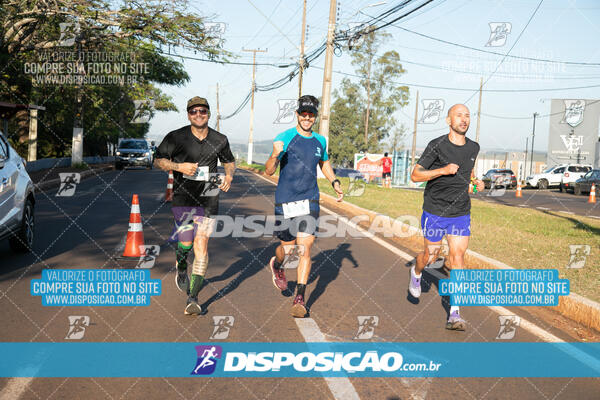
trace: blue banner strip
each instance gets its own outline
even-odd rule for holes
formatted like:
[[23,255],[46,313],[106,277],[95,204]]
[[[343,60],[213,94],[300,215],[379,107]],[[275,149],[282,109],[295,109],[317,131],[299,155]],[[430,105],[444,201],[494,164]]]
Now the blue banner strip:
[[600,343],[353,343],[246,343],[215,342],[211,343],[0,343],[1,358],[0,377],[250,377],[390,377],[395,376],[418,377],[600,377]]

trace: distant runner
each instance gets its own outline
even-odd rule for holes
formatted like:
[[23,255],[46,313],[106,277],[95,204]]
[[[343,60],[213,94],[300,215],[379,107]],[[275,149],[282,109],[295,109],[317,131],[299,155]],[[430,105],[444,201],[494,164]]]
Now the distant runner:
[[[337,201],[341,201],[343,197],[340,181],[336,178],[328,159],[325,137],[311,131],[318,113],[319,102],[314,96],[306,95],[298,99],[297,123],[295,127],[281,133],[274,140],[272,153],[266,164],[266,173],[272,175],[281,161],[280,175],[275,195],[275,214],[277,218],[276,224],[280,229],[277,233],[280,243],[269,263],[274,285],[281,291],[287,290],[287,281],[282,266],[285,256],[284,247],[303,246],[297,271],[297,293],[294,299],[291,313],[293,317],[304,318],[308,312],[305,306],[305,290],[311,268],[311,247],[314,241],[319,213],[319,189],[317,183],[317,164],[321,167],[322,172],[331,183],[338,196]],[[282,226],[281,218],[289,227]]]
[[[411,180],[415,182],[427,182],[424,193],[423,212],[421,222],[424,239],[424,251],[417,256],[416,265],[412,267],[410,272],[409,293],[417,299],[421,293],[421,274],[426,266],[436,260],[440,250],[443,237],[446,236],[449,247],[449,253],[446,264],[449,269],[462,269],[464,265],[464,255],[467,249],[470,235],[470,212],[471,204],[468,190],[473,174],[473,168],[480,148],[479,144],[466,137],[470,122],[469,110],[465,105],[457,104],[449,109],[446,121],[450,128],[449,134],[438,137],[429,143],[412,171]],[[459,306],[450,306],[446,329],[455,330],[465,330],[466,322],[461,318]],[[484,189],[484,183],[480,179],[473,180],[479,192]]]
[[388,157],[388,152],[384,152],[384,157],[380,160],[380,164],[382,167],[382,181],[383,179],[382,186],[385,188],[391,188],[391,174],[392,162],[391,158]]
[[[187,102],[187,115],[191,124],[168,133],[158,147],[156,153],[155,166],[166,171],[173,170],[174,181],[172,210],[174,215],[178,242],[176,253],[176,284],[179,289],[188,293],[188,299],[184,314],[200,314],[202,311],[197,299],[198,293],[203,285],[208,262],[208,239],[214,227],[215,220],[211,217],[218,214],[219,195],[207,195],[208,189],[218,184],[218,189],[227,192],[231,185],[235,169],[235,162],[226,136],[208,127],[210,109],[206,98],[194,97]],[[187,256],[193,245],[195,257],[190,280],[187,271]],[[219,182],[216,176],[218,159],[224,164],[225,176],[223,182]]]

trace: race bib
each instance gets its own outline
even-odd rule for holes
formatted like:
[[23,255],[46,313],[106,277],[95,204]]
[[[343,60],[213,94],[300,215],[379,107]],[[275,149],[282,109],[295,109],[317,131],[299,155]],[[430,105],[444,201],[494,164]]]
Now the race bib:
[[293,218],[293,217],[302,216],[310,214],[309,201],[308,199],[299,201],[284,203],[282,205],[284,215],[284,219]]
[[187,175],[183,174],[183,178],[198,181],[208,181],[209,179],[209,167],[207,166],[199,166],[196,171],[197,172],[193,175]]

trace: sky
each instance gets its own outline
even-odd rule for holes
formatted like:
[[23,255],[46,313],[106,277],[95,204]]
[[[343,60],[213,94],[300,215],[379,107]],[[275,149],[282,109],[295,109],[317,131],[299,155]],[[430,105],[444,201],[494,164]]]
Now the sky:
[[[541,0],[435,0],[418,11],[384,29],[391,37],[378,53],[393,49],[398,51],[406,73],[395,83],[410,86],[410,102],[397,113],[397,121],[408,129],[404,145],[411,148],[417,90],[420,98],[418,118],[422,118],[423,100],[444,100],[443,116],[436,122],[417,124],[417,147],[423,147],[432,139],[449,131],[443,117],[451,104],[464,103],[471,109],[471,127],[466,135],[475,139],[479,81],[482,77],[485,83],[482,99],[480,141],[482,149],[524,149],[527,138],[531,138],[534,111],[540,115],[536,122],[535,151],[545,151],[548,143],[550,99],[600,99],[600,46],[596,45],[600,34],[600,3],[596,1],[545,0],[530,21]],[[302,16],[302,0],[229,0],[225,1],[191,1],[189,10],[212,21],[225,23],[224,48],[236,55],[236,61],[252,62],[252,54],[241,49],[262,49],[268,52],[257,54],[257,62],[276,63],[296,62],[299,56]],[[184,109],[188,99],[197,95],[208,98],[213,114],[209,124],[214,127],[216,120],[216,84],[220,85],[220,107],[222,115],[231,114],[251,90],[252,65],[225,65],[186,59],[183,63],[192,80],[183,87],[162,86],[162,91],[171,96],[179,112],[157,112],[151,122],[148,139],[160,141],[165,134],[188,123]],[[254,141],[269,140],[294,124],[274,124],[278,114],[278,100],[298,98],[298,81],[297,77],[280,89],[255,94]],[[337,24],[339,29],[348,29],[350,23],[365,21],[401,2],[369,0],[338,0],[339,13]],[[306,53],[319,46],[326,38],[329,10],[329,0],[308,0]],[[228,136],[231,143],[248,142],[250,110],[249,103],[239,114],[221,122],[220,131]],[[303,94],[322,95],[324,53],[304,73]],[[355,74],[347,49],[333,59],[333,89],[337,87],[346,74]],[[257,65],[256,78],[257,85],[269,84],[283,77],[291,70]],[[490,42],[490,23],[509,23],[510,30],[505,39]],[[456,46],[449,43],[500,53],[496,55]],[[198,57],[202,55],[176,50],[179,55]],[[503,57],[508,54],[536,60]],[[574,62],[598,65],[568,64]],[[538,59],[561,62],[543,62]]]

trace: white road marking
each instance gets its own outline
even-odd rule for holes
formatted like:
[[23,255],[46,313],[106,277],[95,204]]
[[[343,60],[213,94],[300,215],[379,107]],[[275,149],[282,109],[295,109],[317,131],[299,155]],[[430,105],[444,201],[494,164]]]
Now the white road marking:
[[536,207],[536,209],[543,210],[551,210],[549,208],[541,207]]
[[6,386],[0,392],[0,399],[18,399],[27,389],[34,377],[12,377],[8,382]]
[[[330,377],[323,377],[326,383],[335,399],[344,400],[348,399],[353,400],[361,400],[353,385],[347,377],[338,377],[334,378]],[[294,318],[295,321],[303,337],[306,342],[327,342],[325,337],[314,320],[310,318]]]

